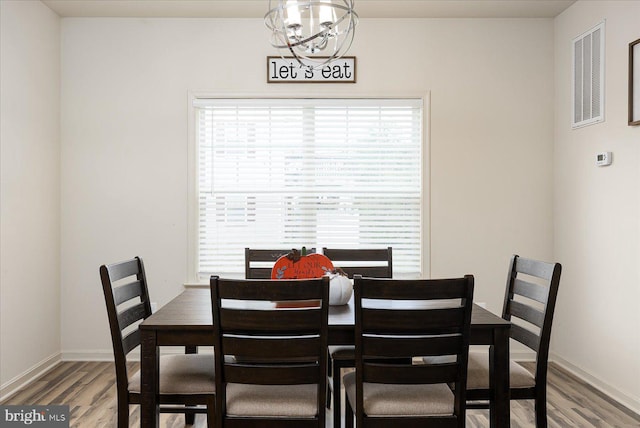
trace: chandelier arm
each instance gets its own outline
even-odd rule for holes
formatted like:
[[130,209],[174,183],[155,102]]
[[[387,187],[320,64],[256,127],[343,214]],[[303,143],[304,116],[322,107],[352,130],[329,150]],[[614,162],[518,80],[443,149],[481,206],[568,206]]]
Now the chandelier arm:
[[[280,49],[285,48],[290,46],[297,47],[295,46],[305,45],[309,42],[321,37],[327,36],[331,36],[331,31],[333,27],[329,27],[319,32],[304,39],[300,39],[294,43],[288,43],[280,45],[277,45],[272,42],[272,46]],[[335,33],[335,36],[339,36],[350,32],[355,32],[355,25],[349,25],[347,30]],[[289,37],[286,37],[285,33],[279,29],[275,28],[276,32],[283,34],[285,39],[289,40]],[[345,18],[343,17],[334,24],[339,24]]]
[[[324,36],[328,36],[329,30],[330,29],[326,29],[307,38],[299,40],[295,42],[288,43],[284,45],[274,45],[272,42],[272,46],[277,47],[275,48],[296,47],[301,45],[303,46],[308,42],[312,41],[316,39]],[[289,40],[289,38],[286,39]]]

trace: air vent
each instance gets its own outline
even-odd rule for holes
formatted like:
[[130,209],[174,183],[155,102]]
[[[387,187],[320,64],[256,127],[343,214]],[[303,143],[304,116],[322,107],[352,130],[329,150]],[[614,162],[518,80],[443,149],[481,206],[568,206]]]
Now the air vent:
[[604,37],[605,25],[604,21],[573,40],[573,110],[572,127],[576,128],[597,123],[604,121]]

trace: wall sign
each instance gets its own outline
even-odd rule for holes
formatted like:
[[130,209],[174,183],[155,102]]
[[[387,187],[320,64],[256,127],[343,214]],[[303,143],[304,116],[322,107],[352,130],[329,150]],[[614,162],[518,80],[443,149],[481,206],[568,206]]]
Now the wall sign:
[[267,56],[267,83],[356,83],[356,57],[342,57],[332,62],[320,69],[312,70],[308,70],[300,67],[293,57],[288,57],[284,58],[276,56]]

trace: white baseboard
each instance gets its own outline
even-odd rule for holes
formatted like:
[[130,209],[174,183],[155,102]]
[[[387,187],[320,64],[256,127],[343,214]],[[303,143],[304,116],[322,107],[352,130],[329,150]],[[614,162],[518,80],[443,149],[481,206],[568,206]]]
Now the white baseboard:
[[627,394],[614,387],[606,382],[601,380],[554,353],[551,353],[550,360],[556,363],[569,372],[583,381],[587,383],[605,395],[618,403],[637,415],[640,415],[640,397],[634,397]]
[[60,353],[55,353],[36,364],[21,374],[6,382],[0,386],[0,402],[5,400],[14,394],[21,388],[34,380],[54,367],[62,361]]
[[[96,350],[77,350],[63,351],[61,355],[62,361],[114,361],[114,355],[112,349],[100,349]],[[139,356],[138,358],[135,360],[139,360]]]
[[[113,351],[109,349],[110,350],[70,350],[62,352],[61,361],[114,361]],[[184,347],[174,346],[161,347],[161,355],[172,355],[184,353]],[[134,349],[127,357],[127,361],[140,361],[140,349]],[[212,353],[212,347],[201,346],[198,351],[200,353]]]

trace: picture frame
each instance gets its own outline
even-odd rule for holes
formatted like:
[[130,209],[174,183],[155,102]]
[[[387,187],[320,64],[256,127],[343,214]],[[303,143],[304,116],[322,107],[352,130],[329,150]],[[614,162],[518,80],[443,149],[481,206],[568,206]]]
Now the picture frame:
[[640,39],[637,39],[629,44],[629,109],[628,126],[636,126],[640,125]]

